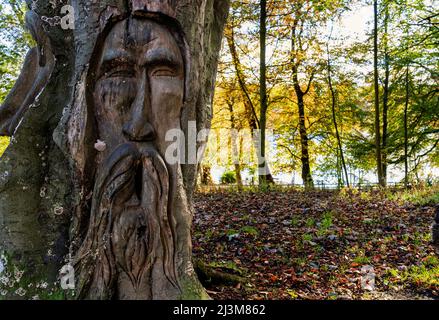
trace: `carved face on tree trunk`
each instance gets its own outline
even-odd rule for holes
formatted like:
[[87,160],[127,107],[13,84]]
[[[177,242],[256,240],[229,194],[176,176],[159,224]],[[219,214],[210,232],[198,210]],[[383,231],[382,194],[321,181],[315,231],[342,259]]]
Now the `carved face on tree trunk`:
[[[27,265],[25,276],[54,284],[57,276],[61,277],[61,284],[72,285],[71,276],[75,278],[75,297],[81,299],[196,299],[209,297],[197,278],[192,262],[191,226],[193,215],[192,197],[195,186],[197,164],[192,162],[180,165],[177,158],[184,159],[192,132],[191,122],[197,120],[197,128],[210,128],[211,101],[221,37],[230,1],[126,0],[97,1],[71,0],[75,29],[65,30],[54,22],[66,8],[62,0],[49,4],[45,1],[26,1],[30,9],[26,14],[26,24],[36,43],[27,55],[19,78],[0,108],[0,135],[14,136],[0,168],[6,174],[0,186],[0,230],[0,246],[11,258],[11,264]],[[195,149],[200,150],[206,143],[193,140]],[[166,134],[173,129],[168,138],[180,140],[166,142]],[[175,146],[180,143],[184,147],[175,154]],[[33,296],[33,290],[28,290],[25,295]],[[163,160],[167,154],[173,159]]]
[[96,50],[89,76],[87,89],[91,97],[98,138],[102,141],[100,151],[96,159],[98,163],[87,235],[78,253],[78,258],[83,266],[81,272],[80,295],[87,298],[152,299],[158,292],[171,286],[178,288],[174,258],[175,252],[175,224],[171,202],[174,195],[178,173],[178,165],[168,165],[163,158],[169,143],[164,140],[169,129],[179,129],[185,88],[185,68],[182,52],[172,31],[154,20],[131,17],[116,23]]
[[166,147],[165,136],[168,130],[180,128],[180,118],[184,92],[184,65],[180,49],[170,31],[165,27],[151,20],[131,18],[117,23],[106,38],[96,71],[96,85],[94,91],[94,101],[99,132],[99,139],[105,141],[110,151],[122,143],[131,142],[141,145],[152,141],[163,155]]

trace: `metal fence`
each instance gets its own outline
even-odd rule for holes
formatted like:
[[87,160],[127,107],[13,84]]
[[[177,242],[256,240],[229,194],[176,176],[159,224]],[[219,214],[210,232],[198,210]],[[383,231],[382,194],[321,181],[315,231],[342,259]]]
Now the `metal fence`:
[[[229,191],[234,190],[239,188],[237,184],[221,184],[201,185],[199,184],[197,188],[198,190],[203,192],[222,191]],[[376,190],[380,189],[382,187],[377,183],[371,183],[367,182],[365,183],[359,183],[353,184],[349,187],[352,189],[367,191]],[[331,184],[325,183],[321,181],[316,181],[314,184],[314,190],[333,190],[335,191],[343,189],[345,187],[338,184]],[[303,190],[304,186],[301,184],[293,184],[277,183],[274,185],[267,188],[270,189],[274,189],[297,190]],[[404,183],[396,182],[388,182],[386,188],[393,190],[404,189],[405,187]],[[258,184],[244,184],[242,187],[246,189],[258,188]]]

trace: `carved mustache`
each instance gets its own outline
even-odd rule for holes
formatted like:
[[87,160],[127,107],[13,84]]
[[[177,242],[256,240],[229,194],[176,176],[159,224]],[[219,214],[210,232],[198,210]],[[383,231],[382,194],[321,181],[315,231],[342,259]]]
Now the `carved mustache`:
[[85,298],[106,299],[114,297],[116,284],[123,287],[122,292],[130,292],[130,296],[137,296],[142,299],[151,299],[151,274],[156,267],[162,268],[161,272],[168,281],[177,287],[174,262],[174,233],[168,204],[169,190],[169,176],[167,168],[160,154],[151,145],[143,146],[132,143],[126,143],[117,147],[103,163],[97,175],[87,236],[78,252],[78,261],[85,259],[90,262],[84,265],[89,266],[81,270],[81,279],[88,279],[78,290],[87,294]]

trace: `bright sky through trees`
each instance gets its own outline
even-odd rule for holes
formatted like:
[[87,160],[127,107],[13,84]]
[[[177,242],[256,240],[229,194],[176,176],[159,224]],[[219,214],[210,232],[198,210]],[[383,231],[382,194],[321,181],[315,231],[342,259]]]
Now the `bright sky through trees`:
[[[323,181],[330,184],[340,182],[338,153],[334,147],[333,124],[331,120],[331,96],[335,96],[335,112],[346,155],[349,169],[344,175],[352,175],[353,181],[365,181],[373,183],[377,181],[373,154],[375,149],[374,104],[374,48],[373,44],[374,26],[374,6],[364,1],[333,1],[328,2],[300,1],[269,1],[268,30],[266,53],[267,63],[267,87],[269,100],[267,129],[274,131],[275,136],[267,139],[268,163],[273,162],[273,173],[280,182],[301,184],[300,164],[302,160],[302,173],[305,166],[300,154],[300,141],[306,141],[306,134],[310,143],[310,157],[316,182]],[[434,87],[435,79],[434,73],[422,71],[435,69],[435,48],[429,44],[435,42],[434,33],[430,33],[424,19],[435,12],[433,2],[412,0],[405,3],[383,1],[379,1],[378,43],[379,95],[381,104],[385,104],[385,88],[386,44],[390,51],[389,98],[387,106],[389,114],[381,114],[383,130],[391,129],[381,136],[387,138],[389,144],[385,149],[392,154],[387,167],[388,182],[399,182],[406,176],[403,164],[403,122],[407,58],[410,64],[409,83],[409,132],[411,165],[415,179],[431,179],[439,176],[439,171],[435,166],[436,153],[431,151],[437,137],[435,116],[429,112],[435,103],[435,95],[428,98]],[[251,100],[255,113],[259,113],[259,20],[258,1],[254,0],[244,6],[239,2],[232,2],[231,21],[223,46],[218,75],[213,127],[226,129],[235,118],[235,127],[248,128],[244,120],[249,118],[245,101]],[[299,85],[304,90],[308,87],[305,103],[305,135],[299,134],[298,126],[300,107],[295,92],[293,72],[297,72]],[[227,155],[223,155],[222,165],[211,163],[213,179],[218,182],[223,172],[231,169],[227,164]],[[328,90],[328,58],[332,69],[333,94]],[[297,36],[293,50],[291,37],[295,21],[299,21]],[[243,166],[242,175],[245,181],[249,169],[252,176],[252,168]],[[391,11],[388,27],[385,19],[386,7]],[[292,71],[293,61],[299,61],[300,67]],[[407,41],[413,42],[411,50],[404,49]],[[235,54],[231,52],[230,37],[235,46]],[[410,28],[410,39],[406,34],[406,28]],[[216,149],[213,158],[220,158]]]

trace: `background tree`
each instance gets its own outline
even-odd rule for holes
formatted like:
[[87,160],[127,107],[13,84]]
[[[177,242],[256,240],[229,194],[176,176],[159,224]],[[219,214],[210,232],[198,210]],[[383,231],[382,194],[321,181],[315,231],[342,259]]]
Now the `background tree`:
[[260,72],[259,76],[260,80],[259,84],[260,92],[260,133],[259,131],[260,142],[261,161],[259,164],[259,183],[264,186],[267,182],[274,183],[273,179],[269,171],[267,173],[267,168],[268,164],[265,159],[266,155],[266,135],[267,113],[268,109],[267,84],[267,72],[266,59],[267,39],[266,41],[267,33],[267,0],[260,0],[260,7],[259,38],[260,46]]
[[374,90],[375,120],[375,147],[378,179],[380,186],[385,187],[385,180],[383,170],[381,146],[381,132],[380,109],[380,93],[379,88],[378,53],[378,40],[378,21],[379,17],[378,6],[378,1],[376,0],[374,2],[374,45],[373,49],[374,53]]
[[328,40],[327,49],[327,53],[328,57],[327,61],[328,77],[328,84],[331,96],[331,104],[332,116],[335,132],[336,140],[337,138],[338,151],[340,155],[341,164],[344,171],[346,184],[350,188],[349,178],[344,153],[342,142],[338,126],[337,119],[337,114],[336,110],[337,102],[337,93],[333,86],[332,77],[332,65],[329,44],[332,34],[332,29]]

